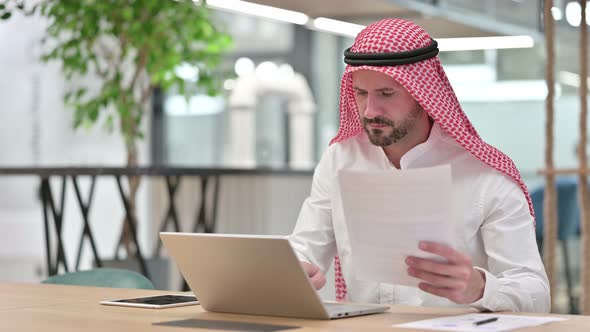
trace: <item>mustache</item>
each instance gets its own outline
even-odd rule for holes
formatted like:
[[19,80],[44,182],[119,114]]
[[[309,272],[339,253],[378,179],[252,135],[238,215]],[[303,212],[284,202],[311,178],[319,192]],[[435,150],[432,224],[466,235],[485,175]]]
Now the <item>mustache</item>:
[[368,119],[370,118],[363,118],[363,120],[362,120],[364,124],[371,124],[386,125],[394,127],[395,125],[395,123],[391,120],[381,117],[375,117],[375,118]]

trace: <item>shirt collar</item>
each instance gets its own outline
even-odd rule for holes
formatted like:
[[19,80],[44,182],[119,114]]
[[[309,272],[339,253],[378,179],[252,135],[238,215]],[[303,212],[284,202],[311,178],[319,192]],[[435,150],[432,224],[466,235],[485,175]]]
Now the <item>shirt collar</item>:
[[400,162],[400,168],[403,169],[412,168],[412,166],[419,158],[422,162],[425,159],[434,159],[435,155],[426,155],[427,152],[431,153],[436,151],[435,147],[437,143],[443,136],[442,130],[437,122],[434,122],[431,129],[429,136],[426,141],[422,143],[417,145],[411,149],[405,154],[401,157]]

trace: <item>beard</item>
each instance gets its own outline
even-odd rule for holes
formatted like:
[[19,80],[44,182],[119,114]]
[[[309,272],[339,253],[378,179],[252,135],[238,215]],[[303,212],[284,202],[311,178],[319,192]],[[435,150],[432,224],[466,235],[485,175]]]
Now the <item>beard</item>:
[[[382,147],[397,143],[407,136],[415,126],[417,121],[425,110],[417,103],[408,115],[398,124],[392,120],[382,117],[377,117],[370,119],[363,117],[362,122],[363,127],[368,136],[368,137],[372,144]],[[382,128],[368,128],[368,124],[376,124],[389,126]]]

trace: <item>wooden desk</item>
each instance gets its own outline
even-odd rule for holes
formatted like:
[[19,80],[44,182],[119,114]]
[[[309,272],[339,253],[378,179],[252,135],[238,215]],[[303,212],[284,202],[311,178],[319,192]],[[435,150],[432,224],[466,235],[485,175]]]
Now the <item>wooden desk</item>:
[[[87,331],[113,332],[120,331],[132,332],[137,331],[172,331],[185,332],[191,329],[174,326],[182,322],[198,331],[218,331],[222,330],[239,331],[253,330],[270,331],[269,325],[296,327],[285,331],[400,331],[411,332],[419,330],[391,328],[393,324],[438,317],[444,315],[460,314],[472,312],[468,309],[432,308],[425,307],[393,306],[388,313],[327,321],[212,313],[205,312],[200,306],[192,306],[164,309],[148,309],[107,306],[97,304],[100,300],[168,293],[161,291],[154,291],[51,285],[0,283],[0,330],[14,332],[25,331],[29,332],[40,331],[46,332]],[[568,320],[518,331],[557,331],[562,332],[590,330],[590,316],[567,316]],[[239,329],[238,324],[247,324]]]

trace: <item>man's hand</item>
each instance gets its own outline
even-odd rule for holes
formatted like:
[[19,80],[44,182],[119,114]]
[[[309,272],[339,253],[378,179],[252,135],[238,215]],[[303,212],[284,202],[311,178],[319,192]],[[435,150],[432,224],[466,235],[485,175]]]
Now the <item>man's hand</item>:
[[312,283],[316,290],[320,290],[326,283],[326,279],[324,273],[320,271],[319,267],[315,265],[306,262],[300,261],[301,264],[308,277]]
[[423,241],[418,245],[421,250],[446,258],[447,262],[440,262],[433,260],[410,256],[405,260],[408,267],[408,275],[415,277],[424,281],[419,284],[419,288],[424,291],[439,296],[444,297],[456,303],[465,304],[474,302],[482,298],[485,287],[485,275],[480,271],[474,269],[470,257],[453,249],[448,246],[432,242]]

